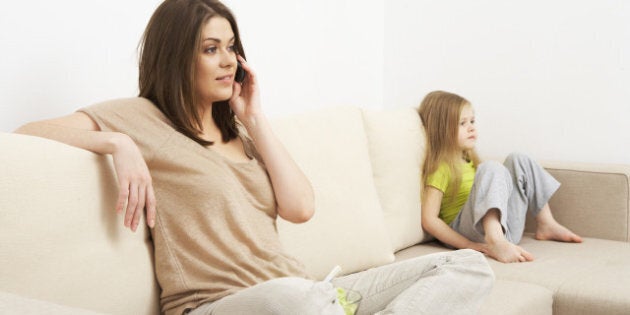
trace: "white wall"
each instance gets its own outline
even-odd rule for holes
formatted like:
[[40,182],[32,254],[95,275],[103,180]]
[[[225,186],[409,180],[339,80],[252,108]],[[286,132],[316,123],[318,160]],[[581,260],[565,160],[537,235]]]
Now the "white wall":
[[3,3],[0,15],[0,131],[7,132],[26,122],[68,114],[84,106],[107,99],[137,95],[137,64],[136,49],[145,25],[159,0],[136,0],[132,1],[114,0],[63,0],[57,1],[35,0]]
[[[481,131],[480,150],[483,155],[498,156],[516,150],[525,151],[541,159],[605,162],[630,164],[630,87],[629,62],[630,48],[630,2],[622,0],[558,0],[554,1],[446,0],[320,0],[225,0],[237,15],[248,57],[260,76],[265,111],[271,115],[280,115],[333,105],[355,105],[374,108],[416,106],[428,91],[438,89],[454,91],[470,99],[476,107]],[[137,94],[137,44],[150,15],[160,0],[56,0],[5,3],[0,16],[0,132],[8,132],[28,121],[63,115],[94,102]]]
[[621,0],[565,0],[547,1],[451,0],[431,1],[397,0],[386,2],[385,79],[384,97],[386,106],[417,106],[427,92],[437,89],[455,92],[469,99],[476,109],[480,132],[479,149],[483,156],[502,156],[512,151],[524,151],[539,159],[620,163],[630,164],[630,2]]
[[279,0],[261,1],[225,0],[237,17],[248,60],[256,67],[257,72],[261,77],[261,91],[266,112],[272,115],[280,115],[337,105],[354,105],[363,107],[378,108],[383,105],[383,85],[384,5],[382,0]]
[[[41,0],[24,2],[15,1],[4,5],[0,13],[0,112],[0,131],[8,132],[29,121],[64,115],[84,106],[108,99],[137,95],[137,45],[150,15],[161,1],[157,0],[70,0],[48,1]],[[296,1],[292,0],[250,1],[225,1],[236,14],[249,62],[255,67],[261,81],[264,108],[269,115],[281,115],[320,107],[338,105],[354,105],[366,107],[380,107],[382,103],[384,20],[382,0],[371,1],[351,0]]]

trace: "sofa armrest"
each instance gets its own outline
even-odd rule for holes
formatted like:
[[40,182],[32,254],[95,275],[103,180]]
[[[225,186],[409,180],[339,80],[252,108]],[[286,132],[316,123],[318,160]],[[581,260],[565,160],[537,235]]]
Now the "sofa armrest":
[[[549,203],[556,220],[581,236],[629,242],[630,238],[630,165],[597,164],[556,162],[541,162],[542,166],[562,184]],[[526,230],[530,232],[535,231],[535,226],[529,217]]]

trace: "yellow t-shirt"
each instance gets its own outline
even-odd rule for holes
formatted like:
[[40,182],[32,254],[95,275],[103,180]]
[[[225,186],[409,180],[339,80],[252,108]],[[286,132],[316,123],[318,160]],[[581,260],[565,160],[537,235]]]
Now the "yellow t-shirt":
[[462,163],[461,172],[462,170],[462,180],[458,191],[456,195],[452,198],[453,187],[449,185],[451,176],[449,168],[446,164],[441,164],[436,172],[427,177],[426,185],[432,186],[438,189],[444,193],[441,203],[439,216],[445,223],[450,224],[456,217],[466,202],[470,193],[474,181],[475,171],[472,161]]

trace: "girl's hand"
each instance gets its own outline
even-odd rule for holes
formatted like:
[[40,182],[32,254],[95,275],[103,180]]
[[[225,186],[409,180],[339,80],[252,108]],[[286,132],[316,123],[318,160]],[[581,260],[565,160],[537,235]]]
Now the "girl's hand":
[[229,101],[230,106],[238,118],[248,129],[251,124],[255,122],[256,116],[261,113],[260,104],[260,99],[256,76],[252,69],[240,55],[237,57],[246,73],[243,83],[234,82],[233,87],[233,94]]
[[489,244],[488,247],[489,251],[488,256],[489,256],[500,262],[506,263],[521,262],[534,261],[534,256],[530,253],[521,247],[517,245],[513,244],[506,240],[503,240],[498,242]]
[[489,248],[487,244],[483,243],[470,242],[466,248],[475,250],[487,255],[488,253],[489,255]]
[[155,221],[155,204],[156,204],[152,181],[149,171],[140,151],[134,141],[128,135],[120,134],[115,143],[115,148],[112,154],[115,170],[118,178],[119,186],[119,194],[116,209],[117,213],[122,214],[125,209],[124,225],[135,232],[139,224],[144,209],[146,208],[146,222],[149,227],[154,227]]

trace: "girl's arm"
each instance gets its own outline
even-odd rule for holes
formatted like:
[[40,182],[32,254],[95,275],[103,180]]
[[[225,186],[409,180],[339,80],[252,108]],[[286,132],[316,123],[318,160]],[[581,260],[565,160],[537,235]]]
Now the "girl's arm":
[[487,254],[487,248],[486,244],[472,242],[454,230],[443,221],[439,216],[440,207],[443,196],[443,192],[436,188],[428,185],[424,188],[421,212],[422,227],[429,233],[444,243],[458,249],[463,249],[467,248],[476,250]]
[[91,151],[98,154],[111,154],[119,183],[119,194],[116,206],[116,212],[121,213],[126,210],[125,214],[124,225],[134,231],[136,230],[145,206],[147,210],[147,224],[153,228],[155,221],[155,199],[150,175],[146,164],[137,146],[130,137],[122,133],[101,131],[97,124],[86,114],[78,112],[70,115],[54,119],[29,123],[17,129],[15,133],[37,136],[61,142],[72,146]]
[[243,58],[239,56],[239,60],[247,74],[246,78],[242,85],[234,82],[234,91],[230,103],[231,107],[248,132],[265,164],[271,180],[278,206],[278,213],[283,219],[295,223],[307,222],[314,215],[314,195],[312,187],[309,181],[274,134],[268,121],[261,111],[257,84],[255,74]]

